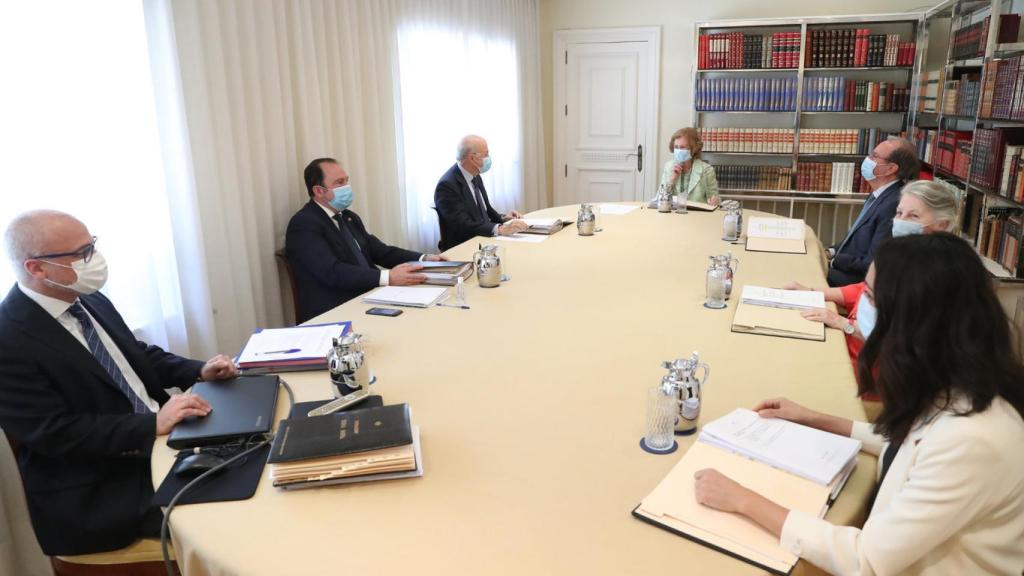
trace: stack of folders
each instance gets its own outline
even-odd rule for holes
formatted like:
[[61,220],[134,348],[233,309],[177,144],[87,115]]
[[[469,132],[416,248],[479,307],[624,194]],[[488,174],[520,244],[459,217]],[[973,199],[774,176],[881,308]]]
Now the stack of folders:
[[282,421],[275,436],[268,462],[270,466],[270,477],[274,486],[293,489],[348,483],[422,476],[423,472],[418,429],[412,425],[409,405],[400,404],[347,411],[323,416],[292,418]]
[[809,320],[802,317],[800,311],[812,308],[825,308],[824,293],[819,291],[810,291],[786,290],[747,285],[743,289],[731,328],[733,332],[747,333],[821,341],[825,341],[825,327],[823,323]]
[[443,300],[447,294],[447,288],[441,287],[422,287],[386,286],[375,290],[364,297],[362,302],[378,305],[390,305],[425,308],[432,306]]
[[555,218],[526,218],[522,220],[529,226],[524,232],[531,234],[551,235],[559,231],[565,226],[574,222]]
[[799,558],[779,545],[778,538],[744,517],[712,509],[697,503],[694,494],[694,473],[710,467],[786,508],[823,517],[856,466],[859,441],[778,419],[763,419],[750,410],[738,409],[728,415],[705,425],[698,439],[670,472],[632,513],[640,519],[777,574],[787,574]]
[[326,369],[327,365],[326,357],[333,345],[333,338],[342,336],[351,330],[351,322],[343,322],[275,329],[257,329],[252,335],[237,357],[235,361],[244,375],[283,372]]
[[429,285],[452,286],[457,285],[457,279],[461,276],[464,280],[469,278],[473,271],[473,263],[465,261],[422,261],[420,262],[412,262],[409,264],[419,265],[424,268],[417,273],[424,275],[428,279],[424,282]]
[[806,254],[805,240],[805,222],[800,219],[770,218],[753,217],[749,219],[746,233],[747,237],[746,250],[751,251]]
[[[687,209],[691,210],[712,212],[718,209],[718,205],[713,205],[701,202],[686,200]],[[658,203],[657,196],[655,198],[649,201],[647,207],[651,209],[656,209]],[[679,196],[674,196],[672,204],[674,209],[679,209],[679,204],[677,198]]]

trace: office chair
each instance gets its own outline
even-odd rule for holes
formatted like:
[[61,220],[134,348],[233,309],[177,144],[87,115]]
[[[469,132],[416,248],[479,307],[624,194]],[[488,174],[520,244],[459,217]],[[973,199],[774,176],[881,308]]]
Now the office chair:
[[39,547],[31,524],[21,477],[16,461],[14,444],[0,429],[0,576],[166,576],[158,539],[141,539],[122,549],[101,553],[47,558]]
[[295,321],[298,309],[299,302],[299,298],[294,274],[287,257],[286,247],[275,251],[275,256],[279,264],[284,270],[289,282],[292,304],[291,316],[285,319],[289,320],[291,325],[295,325]]
[[431,208],[436,214],[438,220],[440,235],[438,246],[439,251],[443,252],[451,247],[448,242],[447,228],[444,220],[436,207],[432,206]]

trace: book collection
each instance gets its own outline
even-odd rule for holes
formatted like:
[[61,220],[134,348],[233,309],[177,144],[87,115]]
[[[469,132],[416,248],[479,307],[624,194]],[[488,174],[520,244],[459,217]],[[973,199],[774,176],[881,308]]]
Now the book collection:
[[921,129],[916,129],[915,134],[919,158],[941,172],[951,174],[962,180],[966,180],[971,156],[972,132],[968,131]]
[[938,109],[938,101],[941,83],[944,76],[943,69],[922,72],[916,82],[918,89],[918,104],[917,108],[918,112],[935,113]]
[[979,235],[979,252],[985,256],[998,263],[1013,275],[1017,275],[1020,262],[1020,240],[1022,228],[1022,216],[1019,209],[1010,207],[1001,206],[989,208],[981,224]]
[[[990,25],[990,16],[986,16],[983,20],[958,29],[953,34],[951,55],[953,59],[969,59],[984,56]],[[1016,42],[1020,24],[1020,14],[1004,14],[1000,16],[998,39],[998,43],[1007,43]]]
[[[774,153],[786,154],[793,152],[794,130],[787,128],[731,128],[700,128],[700,136],[703,142],[703,150],[707,152],[729,152]],[[804,129],[800,130],[799,153],[807,154],[866,155],[880,142],[889,137],[890,133],[872,127],[871,129]]]
[[910,90],[906,88],[898,88],[891,82],[858,81],[840,77],[812,77],[805,80],[801,109],[805,111],[866,112],[900,112],[908,110],[910,97]]
[[866,192],[868,187],[859,174],[859,163],[847,162],[828,163],[820,162],[800,162],[797,169],[796,190],[803,191],[841,193]]
[[994,191],[1000,188],[1003,163],[1003,155],[1009,145],[1024,142],[1024,129],[1011,129],[1003,128],[987,129],[977,128],[974,132],[972,149],[970,161],[970,183]]
[[973,116],[977,109],[981,91],[980,74],[974,73],[964,73],[959,79],[948,82],[946,87],[943,105],[943,113],[948,115],[967,116]]
[[797,68],[799,62],[800,46],[800,32],[782,32],[746,35],[741,32],[701,34],[698,41],[698,70],[725,69],[772,69]]
[[980,116],[986,118],[1024,120],[1024,68],[1021,64],[1021,55],[1013,58],[993,61],[989,63],[989,69],[986,73],[986,84],[982,101]]
[[1020,204],[1024,204],[1024,162],[1021,161],[1024,154],[1024,146],[1014,144],[1006,146],[1003,155],[1002,172],[998,191],[999,195]]
[[696,102],[697,109],[703,111],[794,111],[795,107],[797,82],[796,78],[700,78],[697,83]]
[[836,29],[809,30],[805,63],[805,67],[814,68],[849,67],[905,67],[913,65],[916,45],[913,41],[902,41],[899,34],[871,34],[869,29],[836,28]]
[[760,165],[756,166],[750,165],[715,165],[714,169],[720,189],[731,190],[749,189],[754,190],[791,190],[792,169],[787,167]]

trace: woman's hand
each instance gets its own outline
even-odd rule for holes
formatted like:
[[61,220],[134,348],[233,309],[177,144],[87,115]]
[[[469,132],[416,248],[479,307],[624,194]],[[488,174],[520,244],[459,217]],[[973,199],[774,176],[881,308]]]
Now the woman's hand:
[[801,317],[812,321],[821,322],[830,327],[841,331],[849,323],[847,319],[835,312],[825,308],[812,308],[801,311]]
[[797,282],[794,281],[787,284],[783,287],[786,290],[812,291],[812,289],[808,287]]
[[678,179],[680,175],[683,171],[683,165],[678,163],[673,165],[672,169],[671,169],[668,181],[668,186],[672,186]]
[[720,204],[720,200],[719,196],[715,195],[717,196],[713,196],[708,200],[708,204],[712,206],[717,206]]
[[786,398],[772,398],[761,402],[753,409],[763,418],[778,418],[802,424],[806,424],[813,419],[817,412],[811,410]]
[[698,503],[708,507],[726,512],[737,512],[742,513],[744,500],[751,492],[736,482],[714,469],[703,469],[695,472],[695,496]]

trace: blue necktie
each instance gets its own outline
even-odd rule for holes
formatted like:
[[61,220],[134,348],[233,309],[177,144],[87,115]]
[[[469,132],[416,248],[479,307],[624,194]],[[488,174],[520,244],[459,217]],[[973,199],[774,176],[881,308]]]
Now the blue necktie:
[[487,220],[488,216],[485,203],[483,199],[481,190],[483,186],[482,180],[478,175],[471,180],[474,191],[477,204],[482,217]]
[[332,218],[338,223],[339,229],[343,238],[356,260],[358,265],[364,267],[371,267],[368,261],[347,225],[341,213],[337,213]]
[[119,368],[102,342],[90,318],[80,303],[76,302],[68,310],[73,317],[78,320],[82,328],[87,346],[92,354],[131,403],[134,413],[141,414],[147,414],[152,412],[137,394],[133,391]]

